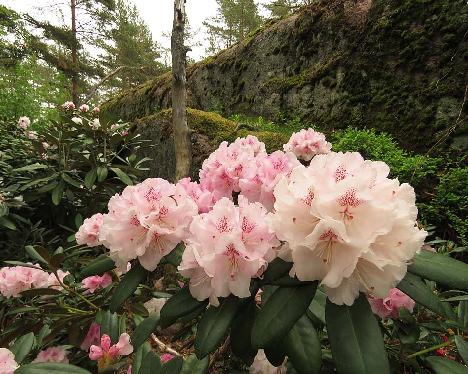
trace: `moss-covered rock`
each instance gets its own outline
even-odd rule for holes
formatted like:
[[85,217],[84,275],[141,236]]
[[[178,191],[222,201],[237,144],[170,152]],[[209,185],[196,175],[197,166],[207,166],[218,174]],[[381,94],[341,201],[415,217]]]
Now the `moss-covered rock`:
[[[219,145],[223,141],[233,142],[237,137],[241,137],[251,134],[256,136],[265,143],[270,152],[278,149],[282,149],[282,145],[287,142],[288,137],[283,134],[266,131],[250,131],[229,120],[224,118],[218,114],[189,108],[187,112],[188,125],[191,133],[191,139],[193,158],[191,173],[192,179],[198,179],[198,172],[203,162]],[[173,181],[175,168],[175,159],[172,126],[172,110],[168,109],[136,120],[137,131],[147,143],[138,150],[140,157],[151,157],[150,169],[147,176],[164,178]]]
[[[189,106],[208,111],[216,111],[228,115],[237,113],[274,120],[299,117],[306,125],[315,124],[326,132],[348,126],[374,128],[390,133],[406,148],[417,151],[425,151],[442,138],[449,138],[443,144],[453,143],[462,148],[467,146],[466,106],[461,110],[468,73],[468,16],[465,0],[320,0],[287,18],[270,22],[241,43],[188,67],[188,90]],[[132,120],[170,106],[171,75],[167,73],[141,86],[124,93],[103,105],[104,110],[110,117]]]

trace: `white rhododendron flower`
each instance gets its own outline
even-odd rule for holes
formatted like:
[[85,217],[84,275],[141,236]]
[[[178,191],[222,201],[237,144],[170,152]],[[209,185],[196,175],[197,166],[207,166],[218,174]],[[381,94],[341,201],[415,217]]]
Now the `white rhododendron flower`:
[[263,349],[260,349],[254,359],[254,361],[249,368],[249,374],[287,374],[287,369],[284,361],[279,367],[273,366],[268,360]]
[[242,298],[250,296],[249,288],[251,279],[260,276],[265,270],[269,262],[277,256],[274,248],[280,244],[266,222],[266,209],[259,203],[249,203],[247,199],[240,195],[238,208],[230,199],[223,198],[216,203],[211,211],[195,217],[190,227],[190,236],[186,242],[186,247],[179,270],[183,276],[190,278],[189,286],[192,295],[199,300],[210,299],[210,303],[215,306],[219,305],[218,297],[227,297],[230,293]]
[[74,117],[70,120],[76,124],[77,124],[81,125],[82,123],[82,119],[79,117]]
[[27,137],[31,140],[37,140],[38,138],[38,133],[35,131],[26,131],[25,133]]
[[93,129],[97,129],[100,128],[101,125],[99,120],[100,119],[96,118],[91,122],[90,121],[90,125]]
[[18,127],[22,129],[23,130],[25,130],[30,126],[31,122],[29,118],[25,116],[21,117],[20,117],[18,121]]
[[191,198],[187,196],[184,189],[159,178],[150,178],[135,186],[129,186],[125,188],[121,195],[117,194],[111,198],[108,205],[109,213],[104,215],[102,225],[100,229],[100,242],[110,250],[110,256],[120,268],[126,268],[128,261],[138,258],[143,267],[151,271],[155,270],[161,258],[171,252],[188,234],[188,228],[193,218],[198,212],[198,208]]
[[288,142],[288,143],[283,146],[284,151],[294,153],[298,158],[306,161],[310,161],[315,155],[329,153],[332,147],[331,143],[327,142],[324,134],[319,132],[314,131],[314,130],[310,128],[306,130],[304,129],[298,132],[293,133]]
[[303,281],[320,280],[329,298],[334,303],[352,305],[360,291],[382,298],[405,276],[408,261],[419,251],[427,234],[416,226],[417,211],[413,188],[407,184],[400,185],[397,179],[388,179],[389,169],[385,163],[366,160],[358,153],[330,153],[315,156],[308,167],[301,166],[294,169],[289,178],[284,177],[277,185],[274,192],[275,197],[274,212],[269,215],[269,223],[279,239],[286,242],[289,248],[282,251],[282,257],[293,262],[292,275]]
[[149,313],[157,313],[159,314],[162,308],[168,300],[164,298],[153,298],[143,304]]
[[75,109],[75,105],[73,102],[69,101],[68,101],[63,104],[62,103],[62,108],[66,110],[73,110]]

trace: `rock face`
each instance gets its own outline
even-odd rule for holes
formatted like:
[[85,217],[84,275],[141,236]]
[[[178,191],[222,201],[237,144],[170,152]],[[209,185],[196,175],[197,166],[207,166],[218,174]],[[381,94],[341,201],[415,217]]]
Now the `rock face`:
[[[321,0],[284,19],[272,21],[242,42],[188,68],[189,106],[207,111],[216,111],[228,115],[237,113],[254,116],[262,116],[278,122],[300,117],[306,127],[311,124],[326,132],[347,126],[370,127],[390,133],[406,148],[417,151],[425,151],[441,138],[446,136],[459,145],[466,145],[466,109],[461,108],[466,92],[468,69],[468,11],[464,0]],[[104,104],[103,108],[108,117],[131,120],[152,114],[170,106],[171,74],[167,73],[134,89],[123,93]]]

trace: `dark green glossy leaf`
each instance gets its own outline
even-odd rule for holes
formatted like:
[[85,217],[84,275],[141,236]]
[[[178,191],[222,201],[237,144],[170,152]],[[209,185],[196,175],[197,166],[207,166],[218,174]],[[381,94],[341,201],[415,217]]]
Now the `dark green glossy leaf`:
[[108,173],[108,171],[107,167],[102,166],[98,166],[96,171],[97,173],[97,180],[100,182],[104,181],[107,177]]
[[92,374],[86,370],[73,365],[68,364],[56,363],[36,363],[22,366],[14,372],[17,374],[76,374]]
[[143,360],[146,355],[151,351],[151,345],[148,343],[144,343],[137,349],[133,357],[132,368],[132,374],[138,374],[139,371]]
[[131,341],[134,348],[136,349],[145,342],[148,338],[155,330],[158,324],[159,320],[159,313],[152,313],[149,317],[144,319],[136,328],[133,333],[131,337]]
[[139,263],[135,263],[128,273],[125,274],[120,283],[115,290],[110,302],[110,310],[114,312],[118,310],[121,306],[135,291],[138,287],[146,278],[148,271],[142,267]]
[[414,257],[413,263],[409,266],[408,271],[425,279],[435,281],[450,288],[455,289],[468,290],[468,265],[462,262],[445,255],[423,250]]
[[222,301],[218,307],[210,306],[205,313],[204,313],[198,326],[194,345],[196,354],[198,358],[203,358],[218,348],[218,347],[223,341],[241,303],[238,297],[231,296]]
[[273,281],[280,278],[288,273],[292,266],[292,263],[283,260],[277,257],[272,262],[268,264],[268,267],[263,276],[263,283],[268,284]]
[[86,188],[91,189],[94,184],[95,184],[97,177],[97,171],[96,169],[92,169],[86,174],[84,182]]
[[104,273],[115,268],[115,264],[113,260],[106,255],[100,255],[88,265],[82,269],[79,275],[80,278],[85,278],[94,275],[99,275]]
[[21,292],[21,295],[27,297],[31,297],[49,295],[58,295],[62,293],[62,291],[58,289],[48,288],[35,288],[37,289],[32,289],[26,290]]
[[322,291],[318,289],[308,309],[314,321],[315,324],[317,321],[324,325],[326,324],[325,319],[326,294]]
[[463,360],[465,364],[468,364],[468,343],[462,336],[458,335],[456,336],[455,337],[455,342],[459,353]]
[[167,374],[177,374],[181,371],[184,361],[182,357],[175,357],[166,363],[162,365],[162,373]]
[[277,367],[281,366],[284,362],[286,356],[286,352],[285,348],[284,343],[283,341],[279,341],[272,344],[269,346],[264,348],[264,352],[268,360],[273,366]]
[[390,369],[382,335],[377,321],[373,314],[365,296],[361,294],[352,306],[340,305],[333,304],[327,299],[326,310],[326,320],[328,335],[332,350],[333,357],[338,373],[361,374],[385,374],[390,373]]
[[246,364],[251,365],[257,353],[257,350],[253,349],[250,342],[252,329],[256,314],[256,310],[257,308],[254,300],[250,300],[249,302],[242,306],[239,312],[233,322],[230,335],[231,339],[231,347],[234,354],[243,360]]
[[122,182],[129,186],[133,185],[133,182],[131,178],[124,172],[119,168],[111,168],[111,169],[117,176]]
[[160,359],[156,354],[151,351],[146,354],[146,355],[143,359],[138,374],[162,374],[162,366],[160,360]]
[[197,356],[193,354],[184,360],[184,363],[181,371],[180,374],[204,374],[208,372],[209,361],[208,357],[203,358],[205,359],[200,360],[196,357]]
[[201,307],[207,305],[207,301],[199,301],[193,298],[188,287],[184,287],[168,300],[165,304],[161,310],[161,326],[164,328],[172,324],[179,318],[189,314],[195,311]]
[[261,348],[266,347],[274,342],[279,340],[287,335],[290,330],[298,320],[306,311],[312,300],[315,294],[317,286],[317,282],[313,282],[299,287],[279,287],[269,298],[256,317],[252,331],[252,346],[255,348]]
[[321,346],[315,329],[310,319],[304,314],[296,323],[286,338],[285,344],[286,348],[286,352],[289,358],[298,374],[307,374],[320,373],[321,363]]
[[462,327],[464,328],[468,328],[468,301],[462,301],[459,303],[458,310],[458,315],[459,321]]
[[52,191],[52,201],[54,205],[59,205],[62,198],[65,185],[63,182],[60,182]]
[[[40,262],[44,264],[48,264],[50,257],[49,253],[46,251],[44,253],[44,249],[39,247],[38,247],[37,251],[32,245],[28,245],[24,247],[26,251],[31,258]],[[41,253],[42,250],[42,255]]]
[[34,347],[36,343],[36,339],[34,334],[35,333],[31,332],[18,338],[13,345],[10,350],[14,354],[16,363],[21,364]]
[[468,374],[468,368],[453,360],[447,358],[432,356],[426,358],[426,362],[435,373],[436,374]]

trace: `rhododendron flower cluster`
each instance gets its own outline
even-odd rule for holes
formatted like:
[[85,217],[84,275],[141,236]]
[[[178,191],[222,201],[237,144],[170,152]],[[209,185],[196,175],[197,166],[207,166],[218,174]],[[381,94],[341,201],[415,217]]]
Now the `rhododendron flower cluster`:
[[80,111],[85,113],[89,111],[90,108],[89,105],[86,104],[82,104],[79,108]]
[[100,325],[94,322],[90,324],[90,326],[86,335],[80,347],[81,349],[85,351],[89,351],[89,348],[93,345],[98,345],[100,342],[100,336],[101,338],[100,329]]
[[86,293],[93,293],[97,290],[99,289],[108,287],[112,282],[112,278],[110,274],[106,273],[101,276],[97,275],[96,275],[84,278],[82,281],[82,285],[83,287],[86,291]]
[[197,204],[199,213],[205,213],[209,211],[213,206],[216,201],[214,196],[212,192],[202,188],[198,182],[192,182],[190,177],[179,180],[177,185],[182,187],[185,191],[188,196]]
[[14,354],[9,350],[5,348],[0,348],[0,374],[13,374],[14,372],[19,366],[15,360]]
[[173,354],[165,353],[160,356],[160,360],[162,363],[166,363],[174,358]]
[[400,308],[405,309],[412,313],[416,302],[403,292],[396,288],[392,288],[388,293],[388,295],[384,298],[379,298],[371,296],[368,297],[369,301],[373,312],[378,315],[383,319],[392,318],[398,318]]
[[80,227],[78,231],[75,235],[75,238],[78,244],[82,245],[86,245],[92,247],[100,245],[99,239],[100,231],[101,227],[103,223],[103,216],[101,213],[97,213],[89,218],[85,219],[83,223]]
[[359,153],[331,153],[315,156],[308,167],[302,166],[294,169],[289,178],[281,178],[274,191],[275,198],[274,211],[269,217],[270,224],[279,239],[286,242],[290,249],[282,256],[293,263],[291,274],[303,281],[320,280],[330,300],[334,303],[352,305],[360,291],[382,298],[405,276],[408,261],[419,251],[427,234],[416,226],[417,211],[413,188],[407,184],[401,184],[395,179],[388,179],[389,167],[383,162],[365,161]]
[[29,131],[25,131],[25,135],[31,140],[37,140],[38,138],[38,133],[35,131],[31,130]]
[[190,227],[190,233],[179,269],[182,275],[190,278],[189,286],[192,295],[200,301],[209,298],[211,305],[219,305],[218,297],[226,297],[231,293],[241,298],[250,296],[249,288],[251,279],[259,276],[263,273],[267,266],[276,256],[275,248],[279,242],[266,223],[266,210],[260,203],[250,203],[243,196],[239,196],[239,207],[235,206],[231,200],[223,198],[216,203],[210,212],[201,214],[195,217]]
[[68,363],[69,361],[67,356],[68,354],[67,350],[63,347],[59,346],[53,346],[55,347],[50,347],[45,350],[40,351],[37,356],[32,362],[35,363],[47,362],[56,363]]
[[69,101],[68,101],[63,104],[62,103],[62,108],[66,110],[73,110],[75,109],[75,105],[73,102]]
[[143,267],[151,271],[155,269],[162,258],[173,250],[177,244],[187,237],[189,225],[198,210],[196,205],[181,186],[177,186],[159,178],[150,178],[135,186],[129,186],[125,188],[121,195],[117,194],[110,199],[108,206],[109,213],[104,215],[100,233],[100,242],[110,250],[110,256],[119,267],[126,267],[128,261],[137,258]]
[[82,118],[78,117],[73,117],[72,116],[71,121],[78,125],[81,125],[83,123]]
[[[34,264],[35,268],[23,266],[6,267],[0,268],[0,293],[5,297],[17,297],[22,292],[34,288],[60,287],[60,284],[54,274],[50,274],[40,268],[38,264]],[[63,282],[63,278],[69,274],[59,270],[57,273],[61,281]]]
[[329,153],[331,149],[331,143],[327,142],[324,134],[317,132],[310,128],[306,130],[304,129],[298,132],[293,134],[290,138],[287,144],[283,146],[284,151],[294,153],[298,158],[306,161],[310,161],[315,155]]
[[30,126],[31,122],[29,118],[25,116],[23,116],[19,118],[18,123],[18,127],[23,130],[28,130],[26,129]]
[[120,335],[118,343],[111,346],[112,342],[109,336],[105,334],[101,337],[100,345],[92,345],[89,350],[89,357],[91,360],[98,361],[98,366],[100,369],[105,368],[111,365],[115,361],[117,357],[122,356],[130,355],[133,351],[133,347],[130,343],[130,337],[126,332]]

